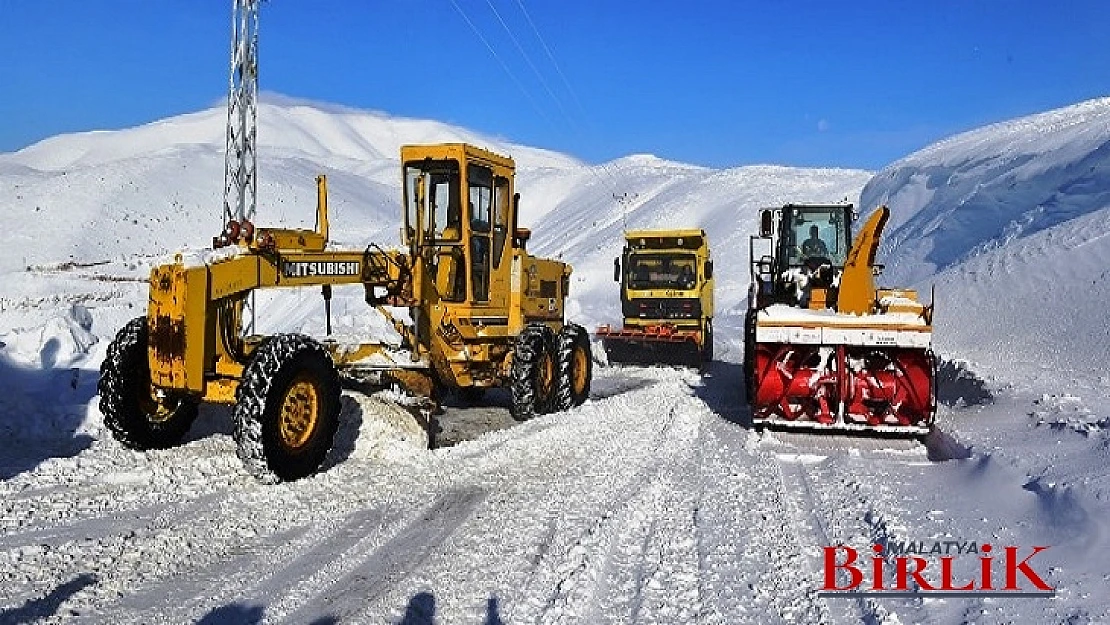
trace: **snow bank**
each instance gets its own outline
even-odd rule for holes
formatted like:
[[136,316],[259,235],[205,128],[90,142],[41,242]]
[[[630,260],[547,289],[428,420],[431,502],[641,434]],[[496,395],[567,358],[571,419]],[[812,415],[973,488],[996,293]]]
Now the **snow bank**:
[[95,391],[97,374],[84,368],[90,366],[90,356],[99,339],[93,332],[93,317],[83,305],[73,305],[63,314],[52,316],[43,323],[33,327],[0,333],[0,418],[0,437],[7,441],[35,439],[65,439],[77,432],[86,432],[91,428],[86,421],[86,404]]
[[969,258],[1110,206],[1110,98],[1104,98],[985,127],[952,137],[914,153],[884,168],[867,184],[860,197],[866,212],[884,203],[891,208],[891,216],[879,255],[886,260],[885,278],[896,283],[913,283]]

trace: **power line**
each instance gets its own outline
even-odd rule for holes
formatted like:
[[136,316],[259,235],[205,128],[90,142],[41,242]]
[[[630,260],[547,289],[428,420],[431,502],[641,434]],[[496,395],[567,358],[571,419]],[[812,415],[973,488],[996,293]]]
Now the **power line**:
[[528,91],[515,75],[489,42],[483,35],[458,4],[453,0],[448,0],[451,4],[479,39],[485,46],[536,111],[550,125],[554,128],[555,124],[539,106],[538,104]]
[[580,101],[576,93],[561,68],[550,48],[545,41],[524,5],[522,0],[516,0],[517,4],[545,51],[548,57],[565,86],[581,112],[585,115],[585,110]]
[[578,131],[574,121],[567,112],[562,102],[552,90],[542,74],[534,63],[513,32],[494,5],[491,0],[486,0],[487,4],[507,34],[514,45],[533,72],[546,92],[555,103],[566,120],[573,130]]
[[[574,120],[555,93],[551,89],[542,72],[534,63],[503,17],[490,0],[486,0],[491,10],[512,41],[518,52],[536,75],[548,95],[555,103],[575,134],[582,134],[582,129]],[[491,44],[455,0],[449,0],[451,4],[524,95],[535,110],[554,128],[552,121],[539,106],[529,91],[516,76]],[[614,182],[617,178],[607,163],[603,162],[598,164],[605,176],[600,175],[591,164],[586,166],[587,172],[598,180],[603,187],[607,188],[613,198],[620,206],[623,230],[627,230],[627,214],[629,206],[637,198],[639,194],[618,191]],[[517,0],[518,5],[562,81],[585,119],[585,111],[575,91],[559,65],[553,53],[521,1]]]

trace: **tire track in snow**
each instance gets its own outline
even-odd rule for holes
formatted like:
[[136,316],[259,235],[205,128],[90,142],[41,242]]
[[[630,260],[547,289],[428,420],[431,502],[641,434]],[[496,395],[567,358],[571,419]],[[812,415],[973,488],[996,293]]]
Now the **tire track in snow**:
[[706,446],[708,451],[701,478],[705,488],[698,512],[700,549],[702,565],[704,610],[700,622],[713,625],[728,623],[826,623],[830,621],[828,607],[817,595],[817,584],[805,552],[814,548],[813,540],[798,530],[792,501],[775,460],[752,444],[749,432],[719,418],[706,417],[711,424]]
[[[606,572],[620,568],[613,561],[615,555],[622,555],[625,565],[636,559],[637,547],[642,552],[654,515],[653,504],[659,495],[660,487],[651,483],[662,469],[662,458],[658,456],[629,481],[618,498],[605,502],[604,509],[567,545],[549,545],[545,557],[537,562],[537,566],[525,595],[533,601],[542,602],[533,621],[540,624],[572,622],[587,622],[598,617],[600,597],[610,592]],[[673,427],[675,416],[673,406],[659,438]],[[657,441],[656,452],[663,441]]]
[[688,386],[669,372],[654,372],[661,378],[652,382],[651,401],[660,401],[650,412],[643,411],[645,397],[636,394],[606,399],[622,420],[630,416],[637,421],[628,425],[635,429],[646,426],[652,433],[646,445],[619,441],[611,453],[637,469],[627,479],[607,485],[600,497],[581,497],[563,505],[579,517],[570,521],[581,529],[572,534],[550,534],[542,548],[525,592],[526,603],[512,613],[513,621],[544,623],[588,622],[593,623],[620,622],[660,623],[691,622],[699,611],[698,560],[694,523],[697,491],[690,474],[698,464],[700,431],[699,402],[691,396]]
[[[427,507],[411,522],[403,526],[383,543],[379,532],[365,538],[343,557],[331,557],[332,565],[321,565],[318,551],[290,566],[276,577],[278,585],[284,586],[291,572],[298,576],[311,571],[309,577],[302,577],[301,587],[324,589],[305,597],[297,588],[269,606],[272,616],[288,623],[306,623],[319,618],[331,617],[343,622],[357,619],[358,614],[417,569],[428,557],[437,552],[453,532],[465,522],[486,497],[486,492],[475,489],[450,492],[440,495],[433,504]],[[253,590],[263,597],[273,596],[270,592],[281,589],[271,584]]]
[[[795,493],[793,511],[798,527],[805,527],[810,533],[810,537],[816,539],[816,545],[809,559],[816,587],[818,578],[823,580],[821,546],[833,546],[839,542],[831,539],[828,523],[823,517],[812,487],[813,481],[806,468],[804,460],[794,457],[777,456],[783,482],[787,491]],[[853,600],[838,600],[831,605],[830,614],[833,622],[862,622],[870,625],[888,622],[888,613],[875,600],[868,598],[857,598]]]
[[698,466],[700,425],[695,418],[682,417],[673,421],[667,442],[674,446],[674,452],[663,458],[655,474],[655,480],[627,504],[625,511],[614,525],[615,534],[610,549],[604,556],[594,593],[597,597],[596,610],[584,620],[593,623],[628,620],[638,623],[676,623],[691,622],[700,610],[698,579],[699,566],[694,524],[696,488],[692,483],[690,468]]
[[104,516],[82,518],[68,524],[30,529],[25,531],[10,533],[0,537],[0,551],[30,545],[44,545],[59,546],[67,543],[85,540],[97,540],[111,536],[133,534],[140,530],[155,531],[198,518],[215,509],[223,496],[212,493],[191,500],[163,503],[127,511],[112,511],[110,517]]
[[396,527],[408,516],[402,511],[403,505],[360,509],[333,523],[311,523],[294,527],[263,536],[259,539],[234,545],[216,559],[201,566],[166,577],[123,599],[118,605],[119,622],[189,622],[209,611],[228,604],[264,605],[324,569],[355,554],[392,527]]
[[[821,547],[846,543],[864,551],[873,543],[885,544],[889,537],[890,525],[899,525],[897,509],[906,502],[894,499],[886,484],[868,475],[891,475],[899,468],[931,465],[921,444],[912,440],[794,434],[775,432],[773,440],[765,438],[760,443],[771,447],[766,451],[775,457],[789,491],[797,494],[800,523],[805,525]],[[887,599],[867,598],[834,599],[829,602],[835,622],[859,622],[873,624],[901,622]],[[814,556],[814,566],[820,572],[822,563],[819,553]],[[919,620],[924,613],[917,612],[910,617]]]

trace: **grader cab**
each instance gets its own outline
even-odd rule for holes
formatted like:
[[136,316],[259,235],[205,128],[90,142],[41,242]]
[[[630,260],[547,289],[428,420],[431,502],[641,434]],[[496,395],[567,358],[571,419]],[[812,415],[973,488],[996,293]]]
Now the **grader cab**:
[[[136,449],[168,447],[179,442],[195,418],[199,402],[232,404],[238,454],[252,474],[264,482],[298,479],[317,471],[331,445],[339,420],[340,373],[371,374],[420,396],[435,397],[443,389],[460,389],[475,398],[492,386],[510,388],[513,416],[520,419],[581,404],[588,395],[592,373],[588,337],[584,329],[563,319],[571,269],[566,263],[532,257],[525,248],[530,233],[517,225],[519,197],[514,191],[515,165],[511,159],[463,143],[402,147],[403,183],[402,250],[387,250],[372,244],[363,251],[329,249],[326,180],[320,177],[316,230],[257,229],[248,221],[231,220],[211,250],[192,255],[178,254],[173,261],[151,270],[149,311],[120,330],[102,367],[100,407],[108,427],[123,444]],[[399,350],[368,338],[355,344],[297,334],[257,335],[244,332],[244,314],[250,294],[258,289],[298,286],[320,286],[329,318],[332,285],[363,284],[367,303],[392,320],[403,340]],[[408,311],[408,320],[397,314],[398,307]]]

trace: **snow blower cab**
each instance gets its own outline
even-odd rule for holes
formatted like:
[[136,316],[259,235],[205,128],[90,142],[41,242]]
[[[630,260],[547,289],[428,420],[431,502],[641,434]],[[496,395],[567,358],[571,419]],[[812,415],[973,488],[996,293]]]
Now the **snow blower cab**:
[[706,233],[700,229],[640,230],[626,232],[622,256],[614,260],[614,280],[619,282],[623,321],[621,329],[603,325],[597,330],[610,362],[682,364],[697,366],[711,362],[713,355],[712,321],[713,313],[713,267]]
[[761,212],[759,235],[750,238],[751,282],[745,328],[745,383],[754,425],[890,432],[923,435],[931,428],[935,414],[935,361],[931,348],[933,308],[920,303],[914,290],[875,287],[875,279],[883,267],[874,263],[880,235],[890,214],[885,205],[874,212],[852,239],[852,227],[855,215],[851,204],[817,205],[791,205]]

